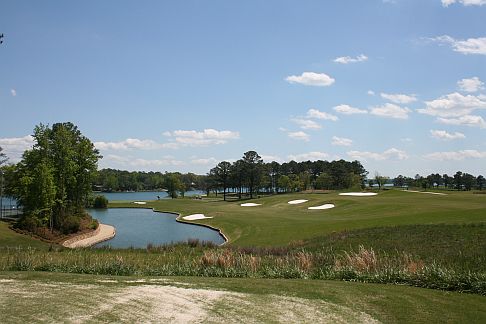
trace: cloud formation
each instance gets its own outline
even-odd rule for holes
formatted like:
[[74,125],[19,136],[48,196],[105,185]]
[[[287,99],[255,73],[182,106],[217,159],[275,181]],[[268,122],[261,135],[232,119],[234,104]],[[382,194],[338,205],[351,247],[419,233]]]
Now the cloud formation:
[[313,151],[313,152],[306,153],[293,155],[289,155],[287,159],[292,160],[297,162],[308,161],[324,160],[328,158],[329,158],[329,154],[328,154],[324,152]]
[[467,137],[462,133],[458,132],[452,133],[448,133],[447,131],[443,130],[431,130],[430,132],[432,137],[437,139],[444,140],[451,140],[460,139],[464,139]]
[[459,40],[447,35],[442,35],[444,36],[439,36],[434,38],[430,38],[429,40],[442,44],[450,45],[454,51],[467,55],[473,54],[474,55],[486,55],[486,37],[474,38],[470,38],[466,40]]
[[388,100],[398,104],[406,104],[417,101],[416,95],[395,94],[380,93],[381,97]]
[[34,138],[30,135],[22,137],[6,138],[0,138],[0,145],[4,150],[3,152],[11,159],[10,162],[17,162],[20,158],[25,150],[32,149],[34,142]]
[[308,86],[317,86],[324,87],[332,85],[336,80],[324,73],[307,72],[303,72],[300,76],[294,75],[289,76],[284,79],[291,84],[296,83]]
[[486,5],[486,0],[442,0],[442,4],[444,7],[448,7],[450,5],[455,3],[459,3],[465,6],[475,6],[473,5],[479,6]]
[[469,95],[465,95],[455,92],[430,101],[425,101],[426,107],[417,110],[419,113],[446,118],[463,116],[471,114],[474,111],[478,109],[486,109],[486,100],[479,96]]
[[288,137],[296,140],[309,141],[310,139],[310,135],[302,131],[297,131],[299,132],[290,132],[288,133]]
[[438,122],[443,124],[450,125],[464,126],[473,127],[486,128],[486,123],[484,119],[480,116],[474,115],[466,115],[456,118],[437,118]]
[[10,91],[11,95],[15,97],[16,95],[17,97],[17,93],[15,89],[11,89]]
[[368,60],[368,58],[366,55],[362,54],[361,54],[357,56],[353,58],[354,57],[347,56],[339,57],[335,59],[334,60],[335,63],[345,64],[363,62]]
[[213,129],[204,129],[203,131],[189,130],[178,130],[171,132],[164,132],[165,135],[172,138],[174,142],[181,145],[194,146],[203,146],[219,144],[225,144],[230,140],[239,139],[239,132],[232,131],[226,130],[220,131]]
[[342,105],[335,106],[333,109],[338,113],[346,115],[361,114],[367,114],[368,112],[369,111],[365,110],[349,106],[349,105],[342,104]]
[[338,137],[333,135],[331,144],[337,146],[351,146],[353,142],[351,139]]
[[457,82],[457,84],[460,90],[466,92],[476,92],[484,89],[484,83],[477,77],[467,79],[467,78],[461,80]]
[[314,130],[323,128],[322,127],[322,126],[316,122],[312,120],[299,118],[296,118],[292,119],[292,121],[299,125],[301,129],[314,129]]
[[351,158],[357,160],[364,160],[362,161],[372,160],[379,161],[395,159],[396,160],[401,160],[408,159],[408,156],[406,152],[395,148],[391,148],[381,153],[372,152],[364,151],[350,151],[346,154]]
[[424,156],[426,159],[440,161],[461,161],[467,159],[486,159],[486,151],[468,150],[459,150],[461,151],[438,152],[431,153]]
[[402,119],[408,119],[408,115],[411,111],[409,108],[405,107],[401,107],[397,105],[389,103],[387,103],[382,106],[372,107],[370,110],[370,114],[378,116],[387,118]]
[[324,112],[320,111],[316,109],[309,109],[307,113],[307,117],[310,118],[318,119],[323,120],[337,121],[339,119],[337,116]]

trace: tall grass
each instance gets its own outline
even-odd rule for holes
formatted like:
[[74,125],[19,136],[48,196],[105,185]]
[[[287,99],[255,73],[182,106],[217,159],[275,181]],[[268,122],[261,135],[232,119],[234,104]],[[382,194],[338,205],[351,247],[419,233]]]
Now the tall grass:
[[151,246],[146,249],[128,249],[122,250],[100,249],[79,249],[75,250],[55,249],[44,251],[27,248],[3,248],[0,254],[0,271],[43,271],[111,275],[187,276],[236,277],[327,279],[396,284],[407,284],[413,286],[481,294],[486,296],[486,273],[463,271],[445,266],[433,261],[425,261],[416,256],[402,252],[391,253],[379,253],[370,247],[360,246],[355,250],[335,252],[331,249],[313,250],[286,248],[276,249],[274,255],[270,250],[258,249],[239,249],[227,247],[210,247],[193,243],[161,246]]

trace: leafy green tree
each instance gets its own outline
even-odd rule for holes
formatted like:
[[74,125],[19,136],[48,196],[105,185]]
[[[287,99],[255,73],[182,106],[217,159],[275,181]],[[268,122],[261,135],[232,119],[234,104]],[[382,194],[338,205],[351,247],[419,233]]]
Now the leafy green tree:
[[222,187],[223,189],[223,198],[225,202],[226,200],[226,189],[227,191],[230,176],[231,168],[231,163],[227,162],[228,161],[224,161],[219,163],[216,167],[211,170],[211,173],[214,174],[216,182],[217,182],[218,186]]
[[316,189],[324,189],[328,190],[332,187],[333,181],[332,177],[327,173],[326,172],[322,172],[317,178],[315,184]]
[[182,183],[180,178],[180,174],[176,173],[166,173],[165,180],[165,187],[169,196],[173,199],[178,197],[178,193],[181,189],[183,184]]
[[479,190],[481,190],[485,187],[486,183],[486,179],[481,175],[479,175],[476,179],[476,183]]
[[263,161],[256,151],[249,151],[244,154],[242,160],[243,160],[244,172],[250,194],[250,199],[253,198],[253,194],[255,190],[258,190],[260,183],[262,175],[263,167]]
[[282,175],[278,178],[277,182],[278,188],[284,190],[282,191],[287,192],[291,190],[291,182],[290,178],[286,175]]

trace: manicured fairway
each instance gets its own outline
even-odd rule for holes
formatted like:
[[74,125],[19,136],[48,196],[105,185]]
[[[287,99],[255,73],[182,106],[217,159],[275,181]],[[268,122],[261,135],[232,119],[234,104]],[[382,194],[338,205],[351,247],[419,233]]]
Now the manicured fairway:
[[229,322],[285,322],[374,323],[378,322],[395,323],[484,323],[486,319],[486,298],[482,296],[444,292],[410,287],[325,281],[204,278],[184,277],[158,278],[150,277],[116,277],[43,273],[25,273],[6,272],[0,274],[0,311],[3,323],[35,322],[39,321],[58,322],[126,322],[173,321],[214,323]]
[[[433,224],[444,223],[449,224],[486,222],[486,195],[474,194],[470,192],[446,192],[448,195],[425,195],[420,193],[402,192],[397,190],[381,191],[377,196],[365,197],[340,196],[337,192],[328,194],[289,194],[267,197],[250,201],[263,205],[252,207],[240,207],[241,202],[231,202],[184,199],[149,201],[144,207],[154,208],[155,210],[176,212],[186,215],[201,213],[213,218],[194,222],[210,225],[221,229],[229,239],[230,243],[241,246],[269,246],[284,245],[294,241],[304,240],[338,231],[375,227],[414,224]],[[141,207],[130,202],[110,202],[111,207]],[[325,204],[334,204],[335,208],[324,210],[307,210],[312,206],[318,206]],[[307,203],[291,205],[288,201],[307,198]]]

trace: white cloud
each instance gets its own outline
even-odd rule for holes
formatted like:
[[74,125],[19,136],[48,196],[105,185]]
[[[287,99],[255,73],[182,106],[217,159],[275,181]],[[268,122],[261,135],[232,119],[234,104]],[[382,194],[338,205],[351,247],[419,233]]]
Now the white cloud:
[[413,140],[410,138],[403,138],[399,140],[402,142],[407,143],[411,143]]
[[408,156],[405,151],[399,150],[395,148],[390,148],[382,153],[378,153],[365,151],[351,151],[347,152],[348,156],[356,160],[362,160],[364,161],[369,160],[373,160],[380,161],[393,159],[397,160],[401,160],[408,159]]
[[32,148],[34,144],[34,138],[30,135],[26,135],[28,136],[13,138],[0,138],[0,147],[2,147],[6,156],[10,158],[10,162],[14,163],[19,161],[24,151]]
[[408,114],[411,110],[407,108],[403,108],[397,105],[389,103],[384,104],[386,105],[376,107],[372,107],[370,110],[370,114],[382,117],[400,119],[408,119]]
[[455,92],[434,100],[425,102],[427,108],[419,109],[417,111],[424,114],[441,117],[457,117],[471,114],[475,109],[486,109],[486,101],[479,96],[465,95]]
[[486,37],[478,38],[470,38],[466,40],[458,40],[451,37],[452,36],[445,35],[433,38],[428,39],[435,42],[441,44],[447,44],[452,47],[454,51],[467,55],[469,54],[486,55]]
[[15,89],[11,89],[10,91],[11,95],[15,97],[16,95],[17,97],[17,93]]
[[465,6],[470,6],[477,5],[479,6],[486,5],[486,0],[442,0],[442,5],[445,7],[447,7],[452,4],[457,3],[463,4]]
[[375,95],[375,92],[372,90],[368,90],[367,93],[368,95],[373,96]]
[[322,152],[315,151],[307,153],[293,155],[289,155],[287,159],[295,161],[297,162],[306,161],[311,160],[309,161],[323,160],[327,159],[329,156],[329,154]]
[[467,115],[456,118],[437,118],[437,122],[448,125],[456,125],[473,127],[486,128],[486,123],[484,119],[480,116],[472,115]]
[[368,112],[369,111],[357,108],[352,107],[348,105],[343,104],[341,105],[335,106],[333,109],[337,112],[341,114],[349,115],[356,114],[367,114]]
[[278,156],[270,155],[261,155],[262,160],[266,163],[271,163],[269,162],[275,161],[281,163],[284,161]]
[[430,132],[432,137],[437,139],[444,140],[448,140],[463,139],[467,137],[462,133],[458,132],[452,133],[450,133],[444,130],[431,130]]
[[477,77],[467,79],[463,79],[457,82],[457,84],[460,90],[467,92],[476,92],[480,90],[484,89],[484,83]]
[[309,109],[307,113],[307,117],[309,118],[313,118],[322,120],[326,120],[337,121],[339,118],[337,116],[324,112],[322,112],[316,109]]
[[380,93],[381,97],[391,101],[398,104],[406,104],[417,101],[416,95],[395,94],[392,94]]
[[368,58],[366,55],[362,54],[361,54],[355,57],[355,58],[348,56],[339,57],[334,60],[335,63],[345,64],[363,62],[368,60]]
[[290,83],[296,83],[311,86],[319,86],[323,87],[332,85],[336,80],[326,74],[322,73],[309,72],[305,72],[298,76],[294,75],[286,77],[285,80]]
[[351,139],[343,138],[335,136],[332,137],[332,143],[330,144],[337,146],[351,146],[353,142]]
[[152,140],[143,140],[137,139],[129,138],[125,140],[118,142],[106,142],[100,141],[94,143],[95,147],[100,150],[125,150],[134,149],[151,150],[164,148],[164,144],[160,144]]
[[201,132],[193,130],[177,130],[172,132],[170,136],[174,137],[175,142],[183,145],[196,146],[204,146],[218,144],[224,144],[231,140],[239,138],[239,133],[237,132],[226,130],[220,131],[213,129],[205,129]]
[[321,125],[316,122],[312,120],[307,119],[295,118],[296,119],[292,119],[292,121],[299,125],[302,129],[321,129],[322,127]]
[[297,131],[299,132],[289,132],[287,136],[293,139],[305,141],[309,141],[310,139],[310,135],[302,131]]
[[198,165],[215,165],[220,162],[220,161],[214,158],[215,157],[211,157],[209,158],[205,158],[193,159],[191,160],[191,164]]
[[460,161],[473,158],[478,159],[482,159],[486,158],[486,152],[483,152],[475,150],[459,150],[461,151],[438,152],[431,153],[424,156],[426,158],[432,160],[442,161],[449,160],[456,161]]

